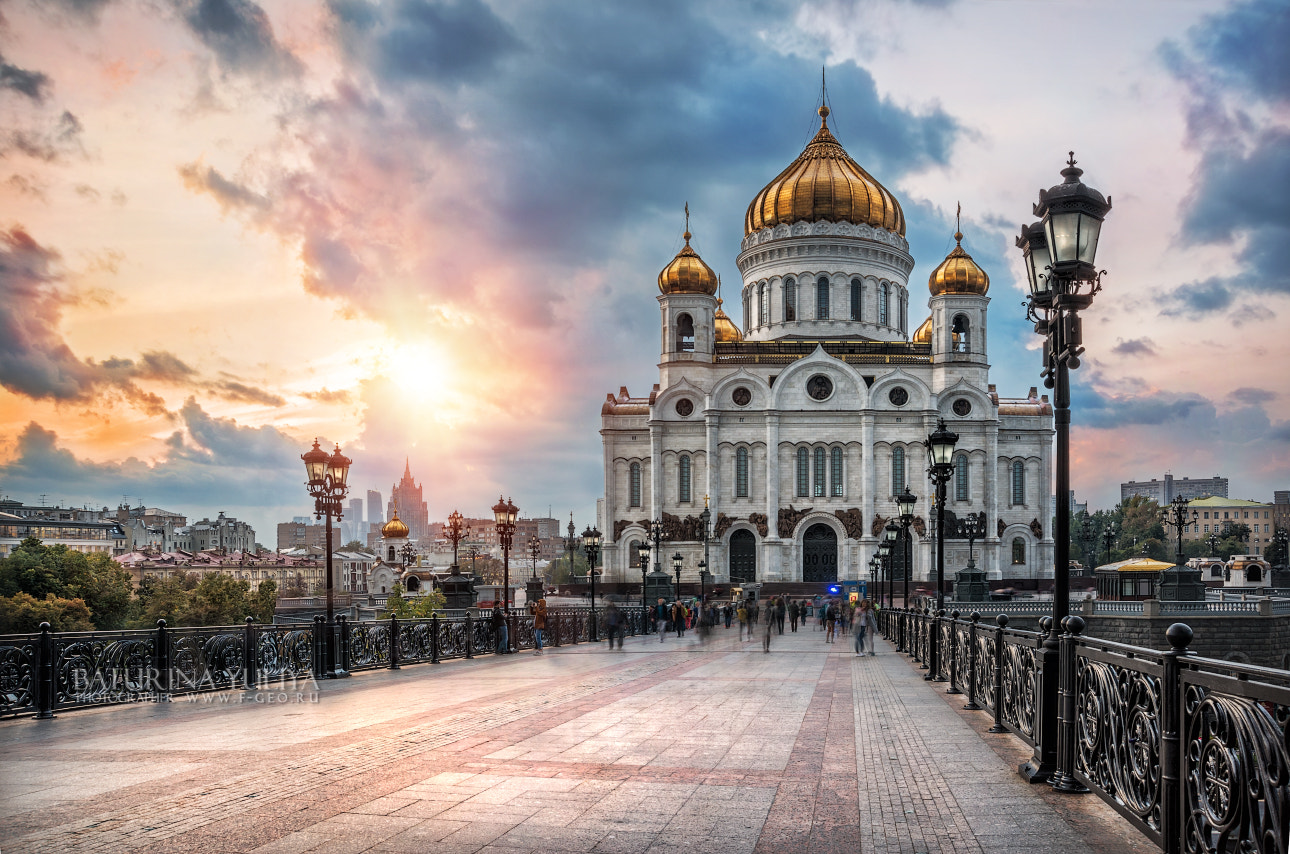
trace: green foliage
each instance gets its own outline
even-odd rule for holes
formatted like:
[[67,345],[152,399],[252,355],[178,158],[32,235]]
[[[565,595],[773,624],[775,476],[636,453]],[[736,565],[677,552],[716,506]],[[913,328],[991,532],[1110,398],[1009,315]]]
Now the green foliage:
[[86,554],[69,549],[64,545],[45,546],[38,538],[30,537],[24,540],[7,557],[0,561],[0,596],[9,597],[22,593],[42,602],[51,597],[64,600],[80,600],[89,610],[94,628],[115,629],[124,626],[128,615],[131,591],[128,573],[105,553]]
[[411,597],[405,597],[401,584],[395,584],[393,589],[386,602],[386,609],[380,613],[383,618],[394,616],[400,618],[426,618],[431,616],[436,612],[442,612],[446,604],[446,599],[440,591],[432,591],[419,596]]
[[148,578],[141,583],[132,610],[131,626],[135,628],[152,628],[159,619],[165,619],[169,627],[227,625],[241,624],[248,615],[261,623],[272,623],[277,597],[276,583],[272,580],[261,581],[253,594],[250,589],[250,582],[219,573],[210,573],[205,575],[177,573],[174,577],[164,579]]
[[[1287,549],[1286,545],[1276,539],[1274,531],[1274,537],[1271,542],[1264,550],[1263,557],[1273,566],[1285,566],[1288,562]],[[1277,533],[1285,529],[1277,528]]]
[[58,598],[51,593],[40,600],[25,592],[18,592],[12,596],[0,597],[0,634],[37,632],[42,622],[48,622],[53,632],[88,631],[95,629],[90,610],[83,600]]
[[546,575],[549,585],[562,585],[572,583],[574,576],[586,577],[588,570],[588,563],[584,553],[580,550],[575,552],[571,570],[568,552],[552,561],[547,570]]
[[360,540],[354,539],[341,546],[340,551],[368,551],[367,546],[362,542]]

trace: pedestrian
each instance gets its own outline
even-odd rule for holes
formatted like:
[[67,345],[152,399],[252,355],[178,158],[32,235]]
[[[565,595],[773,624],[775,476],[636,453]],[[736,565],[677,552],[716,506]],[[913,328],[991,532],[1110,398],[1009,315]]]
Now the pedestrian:
[[506,654],[508,647],[508,631],[506,617],[503,611],[500,603],[495,603],[492,615],[492,626],[495,637],[495,651],[497,655]]
[[799,603],[795,600],[790,602],[788,609],[788,614],[792,632],[796,632],[800,613]]
[[724,624],[726,629],[730,629],[731,625],[734,608],[729,602],[723,607]]
[[775,611],[775,616],[778,632],[781,636],[784,632],[784,629],[787,609],[785,597],[781,595],[777,600]]
[[656,625],[656,633],[658,634],[660,643],[664,643],[666,625],[668,617],[668,609],[663,598],[658,598],[654,611],[654,617]]
[[739,623],[739,639],[742,643],[746,631],[748,627],[748,613],[745,602],[741,600],[738,605],[737,611],[736,615]]
[[855,638],[855,649],[857,655],[863,655],[866,639],[869,646],[869,656],[875,655],[874,646],[876,640],[877,628],[875,616],[868,599],[866,599],[861,601],[853,622],[853,631]]
[[542,655],[544,644],[544,631],[546,627],[547,611],[547,604],[544,597],[538,600],[533,609],[534,632],[535,638],[535,655]]
[[685,622],[686,618],[686,609],[683,603],[679,600],[673,603],[672,614],[673,626],[676,631],[678,639],[683,637],[686,626]]
[[610,650],[614,650],[614,643],[616,637],[619,651],[623,648],[623,637],[624,633],[623,616],[614,602],[610,600],[606,612],[606,620],[608,643]]
[[830,600],[825,609],[824,619],[826,634],[826,643],[834,643],[836,625],[838,618],[838,607],[836,603]]
[[766,621],[763,639],[763,649],[764,653],[769,653],[770,649],[771,638],[777,623],[775,616],[775,609],[771,607],[772,603],[768,603],[767,611],[768,617]]

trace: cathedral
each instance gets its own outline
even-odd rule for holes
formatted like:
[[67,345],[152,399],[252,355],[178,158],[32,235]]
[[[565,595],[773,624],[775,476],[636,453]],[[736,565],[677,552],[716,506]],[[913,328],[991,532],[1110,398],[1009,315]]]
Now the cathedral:
[[[929,315],[910,335],[910,278],[913,268],[900,201],[849,156],[828,128],[828,106],[819,108],[820,130],[797,158],[750,200],[737,264],[742,275],[741,330],[722,307],[716,275],[690,246],[688,212],[684,246],[658,276],[660,319],[659,381],[647,395],[609,394],[602,408],[605,493],[599,503],[606,580],[640,583],[638,544],[647,539],[650,521],[662,522],[664,572],[676,551],[683,555],[683,581],[697,581],[704,548],[701,515],[706,503],[712,520],[707,559],[714,583],[868,581],[884,524],[899,513],[894,498],[908,487],[919,499],[911,534],[912,565],[894,567],[897,580],[909,571],[913,589],[935,587],[934,492],[923,442],[941,419],[959,436],[946,503],[945,573],[948,580],[972,558],[994,581],[1024,589],[1052,576],[1051,488],[1052,410],[1046,396],[1002,397],[989,380],[987,321],[989,277],[962,247],[963,233],[955,233],[956,246],[927,277]],[[985,523],[982,539],[963,540],[956,522],[970,516]]]

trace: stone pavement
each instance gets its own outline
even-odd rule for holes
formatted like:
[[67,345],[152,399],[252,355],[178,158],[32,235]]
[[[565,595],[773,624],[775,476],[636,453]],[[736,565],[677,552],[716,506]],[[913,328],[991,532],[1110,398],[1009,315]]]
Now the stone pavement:
[[813,853],[818,852],[1154,852],[1156,848],[1092,795],[1062,797],[1022,782],[1013,769],[1029,752],[1013,736],[985,734],[987,716],[959,710],[963,701],[922,680],[922,673],[880,639],[878,657],[856,657],[845,640],[830,646],[809,629],[774,637],[771,653],[720,628],[712,638],[629,639],[621,652],[594,645],[366,673],[285,693],[232,692],[59,714],[55,721],[9,720],[0,726],[0,852],[373,852],[623,852]]

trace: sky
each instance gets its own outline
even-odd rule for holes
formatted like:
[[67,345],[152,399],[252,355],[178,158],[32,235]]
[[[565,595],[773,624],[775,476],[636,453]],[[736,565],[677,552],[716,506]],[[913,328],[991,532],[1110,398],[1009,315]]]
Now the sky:
[[1024,319],[1021,256],[1012,243],[1041,187],[1052,186],[1072,149],[1088,183],[1113,198],[1098,255],[1105,288],[1084,316],[1086,359],[1073,378],[1072,485],[1092,507],[1113,507],[1121,479],[1227,476],[1233,496],[1266,500],[1290,482],[1290,282],[1284,261],[1290,218],[1290,3],[1276,2],[1077,2],[878,0],[605,3],[370,0],[0,0],[0,494],[33,504],[160,506],[196,519],[223,511],[251,522],[270,547],[275,523],[310,512],[300,457],[315,437],[351,456],[353,496],[375,487],[386,499],[408,460],[436,520],[453,510],[479,517],[504,493],[527,515],[573,515],[584,528],[604,487],[598,413],[608,391],[644,395],[657,380],[657,274],[681,247],[687,202],[696,251],[726,280],[729,305],[739,305],[736,259],[746,205],[811,139],[825,70],[831,128],[852,156],[902,201],[913,256],[911,330],[926,316],[922,283],[953,245],[955,205],[962,203],[964,246],[991,275],[991,379],[1007,397],[1039,385],[1039,340]]

